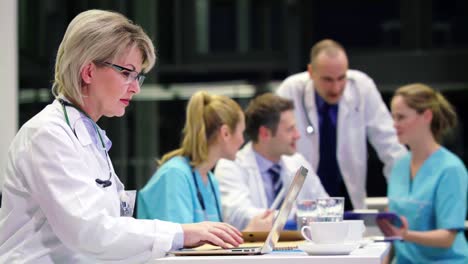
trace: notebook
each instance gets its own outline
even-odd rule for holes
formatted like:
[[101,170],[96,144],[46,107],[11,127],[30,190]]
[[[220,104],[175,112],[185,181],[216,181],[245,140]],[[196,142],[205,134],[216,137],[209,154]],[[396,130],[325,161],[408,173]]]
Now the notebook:
[[396,213],[388,211],[382,212],[376,212],[368,210],[363,210],[359,211],[355,210],[357,211],[349,211],[345,212],[343,218],[346,220],[364,220],[365,225],[368,226],[377,226],[377,220],[381,219],[385,219],[389,221],[393,225],[397,227],[401,227],[403,224],[400,218]]
[[[267,231],[242,231],[244,242],[264,242],[270,233]],[[280,241],[295,241],[304,240],[304,239],[300,231],[286,230],[284,230],[280,232],[279,242]]]
[[389,221],[393,225],[397,227],[403,226],[400,216],[393,212],[388,211],[380,212],[372,210],[355,210],[344,212],[343,218],[346,220],[363,220],[365,225],[367,229],[367,238],[376,242],[385,242],[398,241],[403,240],[401,236],[385,236],[380,229],[379,225],[376,223],[380,219],[385,219]]
[[270,253],[278,242],[282,230],[295,203],[297,197],[303,185],[308,172],[308,170],[302,166],[297,171],[293,180],[289,187],[288,191],[278,213],[270,231],[262,247],[241,247],[226,249],[219,248],[219,249],[184,249],[168,252],[171,254],[178,256],[212,255],[256,255]]

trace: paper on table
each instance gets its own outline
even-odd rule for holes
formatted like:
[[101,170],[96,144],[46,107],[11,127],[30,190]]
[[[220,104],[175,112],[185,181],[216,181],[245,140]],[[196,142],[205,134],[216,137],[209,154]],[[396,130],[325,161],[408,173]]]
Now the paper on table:
[[[299,244],[302,244],[307,242],[305,240],[302,240],[298,241],[279,241],[275,247],[275,251],[276,249],[293,248],[297,248]],[[239,245],[239,247],[259,247],[263,246],[264,242],[249,242]],[[203,250],[210,249],[215,249],[220,248],[220,247],[208,244],[195,248],[198,249],[205,249]]]

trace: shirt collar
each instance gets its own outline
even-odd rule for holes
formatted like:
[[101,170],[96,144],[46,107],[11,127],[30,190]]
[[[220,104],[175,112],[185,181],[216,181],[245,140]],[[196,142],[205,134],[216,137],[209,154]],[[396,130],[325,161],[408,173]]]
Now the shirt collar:
[[316,92],[318,91],[315,91],[315,99],[317,107],[318,110],[321,111],[323,110],[324,106],[326,103],[324,99]]
[[[87,145],[92,142],[92,143],[102,149],[102,145],[99,136],[96,131],[97,128],[103,140],[106,151],[109,151],[112,145],[111,140],[106,136],[106,131],[100,128],[94,121],[90,119],[84,114],[79,111],[73,107],[66,107],[66,109],[71,127],[78,139],[83,145]],[[61,95],[58,97],[68,102],[70,102],[65,96]],[[56,100],[61,109],[62,105]],[[97,125],[95,130],[93,123]]]
[[315,95],[315,98],[317,109],[322,114],[325,109],[325,105],[326,107],[328,105],[330,109],[332,109],[333,112],[336,113],[338,108],[338,104],[329,104],[318,94],[316,90],[314,91]]
[[267,172],[275,163],[267,159],[263,156],[254,150],[253,149],[254,156],[255,154],[256,161],[258,165],[259,169],[262,174]]

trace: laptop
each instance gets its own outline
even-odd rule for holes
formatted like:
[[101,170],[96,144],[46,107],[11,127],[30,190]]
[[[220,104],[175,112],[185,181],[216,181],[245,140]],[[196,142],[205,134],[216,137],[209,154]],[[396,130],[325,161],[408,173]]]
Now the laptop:
[[217,249],[184,249],[168,252],[171,254],[178,256],[220,255],[257,255],[269,253],[273,250],[280,237],[280,232],[282,231],[299,193],[303,185],[308,172],[308,170],[302,166],[297,171],[293,180],[290,186],[276,218],[273,223],[272,228],[267,237],[262,247],[240,247],[228,249],[217,248]]

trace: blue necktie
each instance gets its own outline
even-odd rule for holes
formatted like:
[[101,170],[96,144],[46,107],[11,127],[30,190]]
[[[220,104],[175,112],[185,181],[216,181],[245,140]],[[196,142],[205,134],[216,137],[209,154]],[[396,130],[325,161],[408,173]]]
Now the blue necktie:
[[272,181],[273,189],[274,193],[274,197],[272,198],[276,198],[276,197],[281,190],[283,185],[280,177],[281,168],[279,164],[275,164],[268,169],[268,173],[270,174]]
[[319,144],[320,156],[320,160],[317,172],[324,188],[330,196],[342,196],[341,183],[342,185],[342,177],[338,165],[336,157],[336,127],[333,123],[331,116],[331,112],[332,106],[326,103],[325,103],[320,111],[321,123],[319,128],[320,146]]

